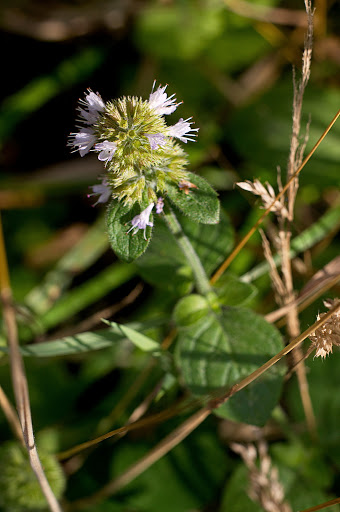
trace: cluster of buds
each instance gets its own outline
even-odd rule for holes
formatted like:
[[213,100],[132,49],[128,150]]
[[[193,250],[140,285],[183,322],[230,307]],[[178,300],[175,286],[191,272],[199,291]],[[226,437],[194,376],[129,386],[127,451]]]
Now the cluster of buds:
[[[167,86],[160,86],[155,90],[155,82],[148,100],[135,97],[124,97],[105,103],[99,94],[89,90],[85,95],[85,99],[79,101],[79,131],[70,135],[69,144],[74,150],[79,152],[82,157],[91,151],[97,152],[99,160],[105,164],[105,173],[101,178],[101,183],[93,186],[93,195],[97,196],[96,204],[114,200],[131,207],[137,202],[141,207],[141,213],[133,218],[130,231],[134,233],[141,229],[145,232],[146,226],[153,226],[149,216],[155,204],[157,214],[163,211],[163,197],[166,193],[168,184],[173,183],[180,187],[186,182],[187,174],[186,168],[187,162],[186,154],[176,140],[186,143],[196,139],[198,128],[192,128],[191,118],[181,119],[171,127],[166,124],[164,116],[173,113],[179,105],[174,95],[168,96],[165,91]],[[142,205],[148,205],[142,211]]]

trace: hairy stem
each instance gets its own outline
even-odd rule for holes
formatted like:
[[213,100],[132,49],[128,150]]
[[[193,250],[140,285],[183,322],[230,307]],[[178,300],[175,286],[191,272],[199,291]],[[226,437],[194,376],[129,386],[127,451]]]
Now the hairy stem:
[[167,204],[167,210],[164,214],[164,218],[169,229],[174,236],[178,245],[184,254],[193,272],[195,278],[197,289],[201,294],[207,296],[213,292],[207,276],[200,260],[190,241],[184,232],[174,212],[169,204]]

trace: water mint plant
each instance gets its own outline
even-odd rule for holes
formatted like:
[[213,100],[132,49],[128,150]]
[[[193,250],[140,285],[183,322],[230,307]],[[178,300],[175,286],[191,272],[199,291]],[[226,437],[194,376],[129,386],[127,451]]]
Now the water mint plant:
[[111,244],[118,256],[123,260],[132,261],[144,252],[150,240],[153,224],[153,211],[158,215],[162,213],[168,199],[186,215],[202,223],[217,223],[219,219],[219,205],[216,194],[206,181],[187,170],[188,160],[186,153],[177,141],[184,143],[195,141],[199,128],[194,128],[192,118],[181,119],[171,126],[166,123],[165,116],[173,113],[180,104],[174,94],[168,96],[166,92],[167,86],[157,86],[155,81],[148,100],[133,96],[122,97],[105,103],[99,94],[88,89],[84,99],[79,100],[78,132],[70,134],[69,145],[83,157],[91,151],[97,153],[98,159],[104,163],[104,174],[100,177],[101,183],[91,187],[93,192],[88,196],[98,196],[95,205],[108,202],[107,219],[107,228]]

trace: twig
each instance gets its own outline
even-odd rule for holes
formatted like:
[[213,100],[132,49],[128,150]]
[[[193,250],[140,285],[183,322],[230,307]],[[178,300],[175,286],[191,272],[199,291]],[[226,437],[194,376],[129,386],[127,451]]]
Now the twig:
[[13,309],[12,299],[5,247],[3,238],[1,216],[0,217],[0,294],[3,307],[3,315],[6,328],[9,348],[12,380],[16,403],[23,436],[28,453],[31,466],[36,476],[42,491],[52,512],[60,512],[62,511],[57,500],[52,491],[42,467],[38,454],[34,438],[32,421],[29,398],[28,387],[23,361],[19,349],[17,328],[14,307]]
[[340,497],[337,498],[333,499],[323,503],[316,506],[311,507],[307,509],[305,509],[299,512],[316,512],[318,511],[340,503]]
[[20,423],[19,422],[17,414],[14,408],[8,399],[2,387],[0,385],[0,405],[13,432],[21,444],[25,447],[25,443]]

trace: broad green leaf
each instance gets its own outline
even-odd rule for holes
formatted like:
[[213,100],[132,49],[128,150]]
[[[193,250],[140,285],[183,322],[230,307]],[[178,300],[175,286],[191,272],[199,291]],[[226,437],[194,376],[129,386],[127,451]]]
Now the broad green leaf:
[[217,194],[204,178],[188,171],[186,181],[194,185],[194,187],[182,188],[172,182],[167,182],[167,194],[170,200],[187,216],[193,220],[205,224],[214,224],[218,223],[220,216],[220,205]]
[[202,296],[197,294],[191,294],[179,300],[175,307],[174,312],[174,319],[177,326],[182,327],[187,327],[195,323],[208,313],[209,309],[209,304],[206,299]]
[[[127,262],[132,262],[144,253],[150,241],[152,228],[148,225],[145,232],[139,229],[135,234],[133,229],[129,232],[131,228],[131,221],[135,216],[140,214],[143,209],[139,204],[135,203],[132,207],[128,205],[124,205],[113,199],[108,206],[106,221],[109,240],[112,248],[119,258]],[[152,213],[149,220],[152,221]]]
[[241,280],[232,274],[228,273],[221,276],[217,282],[214,285],[215,290],[219,298],[220,303],[224,305],[233,306],[238,306],[243,305],[250,300],[256,295],[257,291],[255,286],[249,284],[241,281]]
[[134,329],[126,325],[120,324],[113,322],[105,321],[106,324],[110,325],[112,331],[118,335],[125,337],[130,340],[133,344],[142,350],[146,352],[152,352],[159,351],[160,347],[159,343],[141,333]]
[[[282,349],[282,340],[279,331],[272,325],[268,323],[259,315],[248,309],[227,307],[219,314],[210,313],[191,327],[180,330],[178,342],[178,364],[184,380],[193,393],[199,396],[213,392],[223,387],[229,387],[247,376]],[[269,417],[279,398],[282,384],[282,367],[276,365],[268,371],[253,383],[238,393],[215,411],[217,415],[234,420],[257,425],[263,425]]]

